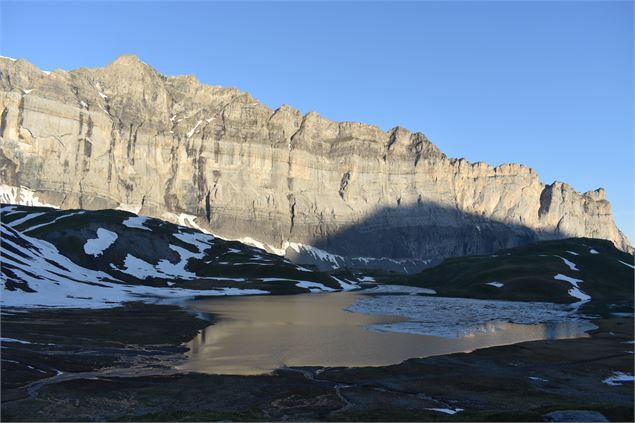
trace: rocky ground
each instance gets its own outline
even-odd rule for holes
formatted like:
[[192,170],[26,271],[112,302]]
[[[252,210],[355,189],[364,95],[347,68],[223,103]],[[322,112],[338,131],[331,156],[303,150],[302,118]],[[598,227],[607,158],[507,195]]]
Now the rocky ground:
[[184,359],[183,342],[192,338],[197,331],[213,322],[211,316],[194,316],[177,307],[131,303],[122,307],[100,310],[56,310],[13,313],[5,309],[2,318],[2,421],[142,420],[147,421],[258,420],[415,421],[537,421],[547,413],[558,410],[595,410],[614,421],[633,421],[633,382],[608,384],[603,381],[619,372],[633,374],[633,318],[606,315],[594,323],[600,327],[587,338],[552,341],[537,341],[422,359],[412,359],[393,366],[357,368],[287,368],[270,375],[254,376],[215,375],[177,372],[173,367]]

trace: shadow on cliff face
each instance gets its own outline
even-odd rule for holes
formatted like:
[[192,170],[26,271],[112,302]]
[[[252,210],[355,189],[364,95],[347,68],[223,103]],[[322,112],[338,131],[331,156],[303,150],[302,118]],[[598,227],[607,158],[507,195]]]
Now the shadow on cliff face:
[[311,245],[334,254],[350,257],[384,257],[393,259],[436,260],[456,256],[490,254],[502,249],[525,245],[539,240],[567,238],[573,235],[554,230],[553,232],[538,231],[521,224],[511,224],[476,214],[429,202],[419,202],[412,205],[380,208],[364,219],[335,232],[315,239]]

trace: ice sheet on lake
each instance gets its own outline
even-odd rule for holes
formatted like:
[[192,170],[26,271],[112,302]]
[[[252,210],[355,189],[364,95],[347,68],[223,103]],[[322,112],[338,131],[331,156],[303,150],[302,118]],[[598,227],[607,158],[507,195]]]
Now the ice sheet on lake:
[[412,295],[421,294],[436,294],[436,291],[432,289],[417,287],[413,286],[399,285],[393,285],[383,284],[363,291],[364,293],[381,294],[385,293],[392,294],[408,294]]
[[457,338],[482,333],[490,333],[502,329],[506,323],[530,324],[551,323],[559,323],[565,321],[576,321],[577,329],[588,330],[595,328],[594,324],[582,319],[569,305],[535,302],[503,301],[440,297],[416,295],[374,295],[361,298],[345,310],[369,315],[400,316],[409,320],[404,322],[375,324],[371,326],[370,330],[418,334],[451,338]]

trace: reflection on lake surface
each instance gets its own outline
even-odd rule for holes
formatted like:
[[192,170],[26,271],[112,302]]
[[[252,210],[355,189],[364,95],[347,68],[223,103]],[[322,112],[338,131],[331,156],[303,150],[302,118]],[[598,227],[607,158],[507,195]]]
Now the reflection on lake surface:
[[[558,321],[536,324],[519,324],[491,320],[491,313],[484,316],[488,321],[479,321],[480,316],[460,315],[459,309],[470,309],[463,304],[453,304],[449,309],[447,300],[462,300],[470,302],[480,300],[448,299],[415,295],[365,295],[360,291],[329,294],[216,298],[196,301],[191,304],[191,309],[213,314],[219,318],[218,322],[204,330],[188,344],[190,351],[182,370],[226,374],[262,374],[283,366],[374,366],[395,364],[409,358],[470,351],[480,348],[543,339],[556,339],[588,336],[583,332],[595,327],[587,321],[567,317],[565,311]],[[430,313],[439,323],[438,327],[451,327],[461,329],[452,335],[431,331],[438,336],[423,335],[430,327]],[[521,307],[535,306],[533,312],[539,316],[546,312],[540,308],[549,307],[564,311],[564,306],[536,303],[520,303]],[[484,301],[474,308],[496,309],[498,303],[504,303],[503,311],[514,313],[507,302]],[[397,303],[404,311],[394,310]],[[418,323],[412,316],[421,318]],[[499,319],[511,318],[503,315]]]

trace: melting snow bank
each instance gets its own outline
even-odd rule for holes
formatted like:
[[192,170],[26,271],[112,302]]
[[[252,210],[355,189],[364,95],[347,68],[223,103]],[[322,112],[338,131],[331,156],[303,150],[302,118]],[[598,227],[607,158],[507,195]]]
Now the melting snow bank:
[[0,337],[0,343],[7,342],[14,343],[27,344],[31,344],[31,342],[12,338]]
[[84,250],[86,254],[90,254],[96,257],[101,255],[104,251],[114,243],[119,236],[115,233],[102,228],[97,228],[97,238],[93,239],[88,239],[84,246]]
[[556,255],[556,257],[560,258],[570,269],[575,271],[579,271],[579,270],[575,264],[567,259],[563,257],[559,256]]
[[554,279],[559,280],[566,281],[574,286],[568,292],[569,295],[580,300],[581,302],[585,302],[591,300],[591,296],[581,291],[578,284],[583,282],[582,280],[574,278],[560,274],[554,275]]
[[621,263],[631,268],[635,269],[635,266],[633,265],[620,260],[617,260]]
[[603,380],[603,384],[604,383],[611,386],[620,386],[624,384],[620,382],[635,382],[635,377],[626,373],[620,372],[613,372],[613,375]]
[[122,222],[123,224],[124,225],[130,228],[135,228],[145,230],[152,232],[153,231],[149,228],[143,225],[148,219],[147,217],[139,216],[134,216],[136,217],[131,217]]
[[429,410],[443,413],[451,415],[452,415],[465,410],[462,408],[453,408],[455,409],[447,408],[426,408],[426,410]]
[[[400,316],[409,320],[404,322],[375,324],[369,328],[374,331],[380,331],[408,333],[449,338],[458,338],[503,330],[506,323],[527,324],[547,324],[546,333],[547,337],[572,337],[597,327],[583,318],[571,306],[551,303],[484,300],[461,298],[435,297],[419,295],[371,295],[360,299],[346,310],[371,315]],[[563,329],[555,326],[561,323],[572,323]],[[550,330],[557,331],[563,330],[567,333],[549,333]]]
[[[85,268],[78,265],[59,252],[53,244],[18,232],[3,223],[1,227],[2,243],[2,265],[11,265],[12,271],[18,279],[27,283],[30,292],[26,292],[21,289],[7,288],[4,274],[0,279],[2,294],[0,301],[3,308],[71,307],[76,308],[108,308],[115,307],[126,301],[143,301],[153,303],[173,303],[198,296],[212,296],[268,294],[269,292],[257,289],[222,288],[206,290],[158,287],[139,285],[128,285],[106,273]],[[192,243],[202,243],[212,237],[204,234],[181,234]],[[179,274],[182,262],[169,268],[167,262],[162,270]],[[182,256],[195,254],[176,246],[176,249]],[[23,262],[29,263],[28,267],[24,267]]]
[[4,184],[0,184],[0,202],[10,204],[19,204],[29,206],[49,207],[58,208],[57,206],[41,201],[34,191],[26,187],[22,186],[17,187]]

